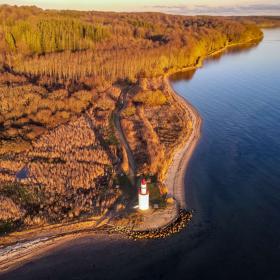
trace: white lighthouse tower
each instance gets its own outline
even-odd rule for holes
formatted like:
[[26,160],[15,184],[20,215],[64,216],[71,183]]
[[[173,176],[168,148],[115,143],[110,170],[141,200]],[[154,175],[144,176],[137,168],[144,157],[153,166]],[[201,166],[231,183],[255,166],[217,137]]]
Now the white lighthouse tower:
[[149,192],[147,188],[146,180],[143,178],[141,181],[141,187],[138,194],[139,209],[142,210],[148,210],[149,208]]

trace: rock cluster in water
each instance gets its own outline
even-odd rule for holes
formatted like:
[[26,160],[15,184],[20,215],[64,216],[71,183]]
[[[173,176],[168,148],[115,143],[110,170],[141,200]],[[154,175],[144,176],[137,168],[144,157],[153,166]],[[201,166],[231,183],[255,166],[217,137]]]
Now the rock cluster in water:
[[166,226],[161,228],[150,230],[137,231],[129,228],[123,227],[116,227],[111,230],[111,233],[116,233],[116,232],[124,234],[129,237],[128,238],[136,240],[139,239],[156,239],[165,238],[171,235],[179,232],[187,226],[192,217],[192,212],[188,211],[184,209],[180,209],[178,215],[178,216],[175,221],[172,222]]

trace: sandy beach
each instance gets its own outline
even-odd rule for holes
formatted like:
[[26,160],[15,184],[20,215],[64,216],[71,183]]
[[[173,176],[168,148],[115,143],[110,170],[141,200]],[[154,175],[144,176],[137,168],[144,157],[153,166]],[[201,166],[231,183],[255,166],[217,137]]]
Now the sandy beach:
[[175,198],[181,208],[186,208],[185,193],[185,189],[184,180],[187,167],[192,155],[199,140],[201,132],[201,128],[202,120],[199,114],[195,108],[186,100],[176,93],[171,86],[169,78],[167,76],[166,81],[170,89],[173,94],[174,98],[182,108],[190,113],[192,124],[192,131],[186,142],[184,144],[175,154],[172,162],[169,167],[164,184],[165,183],[168,188],[169,195]]
[[[7,244],[0,246],[0,251],[1,255],[0,262],[0,272],[11,270],[21,265],[30,260],[46,254],[68,241],[76,240],[89,235],[94,238],[96,237],[99,241],[109,239],[119,239],[124,237],[118,233],[108,236],[103,232],[98,233],[92,227],[89,231],[83,232],[68,233],[58,236],[54,235],[50,237],[50,233],[45,235],[40,231],[25,235],[19,240],[14,240],[11,244]],[[175,153],[171,164],[168,169],[164,182],[168,189],[169,196],[174,197],[176,201],[176,209],[187,207],[185,199],[185,188],[184,179],[189,162],[199,140],[201,135],[201,130],[202,120],[196,109],[186,100],[175,92],[170,83],[170,76],[176,72],[183,72],[195,69],[201,66],[201,62],[196,66],[188,67],[179,71],[170,72],[165,77],[165,81],[172,96],[182,109],[187,111],[191,117],[192,123],[192,131],[190,136],[178,146],[178,149]],[[147,217],[144,224],[134,230],[145,230],[154,228],[163,227],[171,223],[176,217],[176,211],[169,207],[165,213],[158,214],[153,217]],[[211,56],[224,51],[230,46],[208,55]]]
[[[152,211],[153,215],[145,215],[144,223],[139,226],[134,228],[134,230],[149,230],[163,227],[171,223],[176,219],[179,208],[185,208],[184,176],[189,161],[200,136],[201,119],[198,113],[189,103],[174,92],[171,86],[168,78],[164,81],[169,85],[171,94],[172,93],[175,101],[178,102],[183,109],[188,111],[191,116],[193,124],[193,129],[191,134],[186,143],[178,149],[168,170],[165,182],[168,188],[169,195],[175,198],[176,203],[166,208],[166,210],[162,209],[157,211]],[[0,271],[8,271],[17,267],[31,259],[35,259],[42,255],[43,255],[68,241],[75,240],[90,234],[91,235],[98,236],[99,234],[93,230],[92,232],[82,232],[70,233],[60,236],[56,236],[55,232],[51,237],[48,233],[45,237],[42,232],[36,235],[36,232],[25,235],[21,239],[9,246],[8,244],[4,246],[0,247],[1,256],[0,261]],[[114,234],[114,238],[120,238],[120,234]],[[104,234],[101,235],[105,238]]]
[[184,68],[178,71],[170,71],[165,77],[165,82],[168,86],[169,90],[172,94],[175,102],[177,102],[182,109],[187,111],[190,114],[192,123],[192,132],[191,134],[184,143],[182,147],[179,147],[174,156],[171,164],[167,172],[164,182],[168,188],[168,192],[171,197],[174,197],[181,208],[185,208],[187,207],[185,199],[185,187],[184,180],[188,164],[197,145],[201,135],[202,118],[196,108],[191,104],[184,98],[175,92],[171,85],[170,77],[174,74],[182,72],[186,72],[191,71],[203,66],[203,61],[206,59],[222,53],[228,50],[228,49],[256,42],[262,39],[262,36],[243,43],[228,44],[224,47],[209,54],[205,57],[201,58],[196,65]]

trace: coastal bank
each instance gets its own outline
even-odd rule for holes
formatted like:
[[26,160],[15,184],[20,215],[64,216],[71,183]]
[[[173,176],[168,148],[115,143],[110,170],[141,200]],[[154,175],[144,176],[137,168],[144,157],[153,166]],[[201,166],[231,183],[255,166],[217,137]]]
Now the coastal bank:
[[[87,230],[83,229],[73,229],[69,232],[62,233],[51,235],[50,232],[48,237],[43,236],[37,240],[39,241],[34,243],[35,247],[30,246],[30,242],[32,243],[37,233],[35,232],[29,235],[25,235],[22,239],[18,238],[21,234],[15,234],[12,243],[7,251],[7,244],[1,247],[1,254],[5,260],[5,266],[2,266],[1,269],[9,269],[31,258],[36,255],[45,253],[46,251],[56,247],[59,244],[69,240],[79,238],[87,234],[98,234],[103,231],[106,236],[107,232],[100,228],[101,231],[91,230],[95,223],[93,222],[87,225]],[[191,136],[186,142],[179,145],[177,150],[174,155],[173,161],[168,170],[165,181],[168,187],[170,195],[174,196],[180,205],[185,206],[184,195],[184,184],[183,179],[190,158],[200,137],[201,119],[195,108],[190,104],[175,93],[171,87],[175,100],[181,104],[192,115],[192,119],[195,123]],[[139,235],[139,238],[148,238],[147,234],[154,233],[154,231],[145,231],[145,228],[142,228],[142,233],[139,231],[134,231],[133,236],[131,232],[132,231],[126,232],[121,229],[116,228],[114,234],[114,238],[124,238],[117,232],[129,235],[134,239],[138,238],[135,234]],[[170,229],[166,226],[173,223],[179,215],[173,216],[166,220],[166,224],[162,226],[163,230]],[[170,88],[170,73],[165,79]],[[160,229],[158,229],[156,238],[159,238],[158,233],[160,233]],[[196,67],[191,67],[186,70],[191,70]],[[10,265],[9,261],[13,260],[13,264]],[[29,251],[23,253],[22,249]],[[175,171],[178,176],[173,176]],[[113,233],[110,229],[108,233]],[[178,214],[180,207],[178,207]]]

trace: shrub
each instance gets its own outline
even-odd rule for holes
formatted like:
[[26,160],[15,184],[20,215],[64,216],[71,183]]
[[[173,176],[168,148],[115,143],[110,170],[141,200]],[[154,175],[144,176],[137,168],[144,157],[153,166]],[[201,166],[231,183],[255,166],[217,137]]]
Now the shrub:
[[122,113],[122,114],[124,117],[128,117],[134,115],[136,111],[136,108],[134,106],[130,106],[126,108],[125,108]]
[[133,101],[136,102],[142,103],[147,106],[158,106],[163,105],[165,104],[167,100],[165,96],[160,90],[155,90],[157,91],[143,91],[138,93],[134,96]]
[[50,118],[52,114],[52,111],[48,109],[42,109],[37,112],[35,117],[31,119],[33,119],[41,123],[46,124],[48,123]]
[[102,110],[113,110],[115,106],[115,102],[112,99],[104,97],[99,98],[96,102],[96,104],[94,105]]
[[23,213],[21,210],[10,198],[3,196],[0,195],[0,221],[18,220],[19,219],[22,217]]
[[27,141],[19,139],[14,140],[16,141],[8,140],[1,140],[0,143],[0,155],[3,154],[15,153],[19,153],[29,149],[30,147],[31,149],[31,144]]

